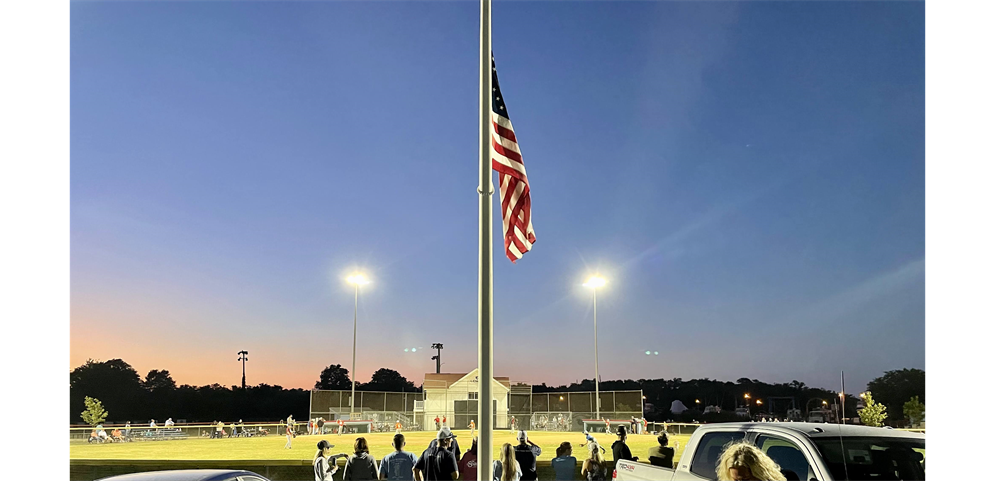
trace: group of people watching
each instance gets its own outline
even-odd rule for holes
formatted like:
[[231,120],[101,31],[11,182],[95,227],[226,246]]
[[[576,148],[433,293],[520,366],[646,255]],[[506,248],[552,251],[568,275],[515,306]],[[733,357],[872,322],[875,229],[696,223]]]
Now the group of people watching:
[[242,420],[240,418],[237,423],[233,422],[227,425],[229,429],[225,429],[226,424],[222,421],[215,421],[210,424],[215,428],[211,430],[210,438],[213,439],[218,438],[247,437],[251,435],[246,429]]

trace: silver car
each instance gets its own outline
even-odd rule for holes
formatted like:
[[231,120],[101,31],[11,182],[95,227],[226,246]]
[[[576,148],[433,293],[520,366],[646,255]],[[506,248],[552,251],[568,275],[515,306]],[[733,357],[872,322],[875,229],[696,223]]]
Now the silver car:
[[98,481],[270,481],[263,476],[249,471],[241,470],[211,469],[190,469],[188,470],[176,470],[152,471],[120,475],[103,478]]

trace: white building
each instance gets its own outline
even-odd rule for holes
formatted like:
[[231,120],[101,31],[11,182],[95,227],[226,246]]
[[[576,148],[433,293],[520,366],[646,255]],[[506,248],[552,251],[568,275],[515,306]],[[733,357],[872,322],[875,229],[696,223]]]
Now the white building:
[[[465,429],[472,419],[479,426],[477,418],[477,403],[479,399],[479,382],[477,370],[465,374],[451,373],[426,373],[423,385],[424,400],[420,405],[416,402],[415,415],[426,429],[432,430],[435,425],[435,417],[446,417],[448,427],[455,429]],[[510,379],[506,377],[494,377],[492,381],[492,390],[495,415],[496,413],[495,427],[502,428],[508,426],[508,403],[510,388]]]

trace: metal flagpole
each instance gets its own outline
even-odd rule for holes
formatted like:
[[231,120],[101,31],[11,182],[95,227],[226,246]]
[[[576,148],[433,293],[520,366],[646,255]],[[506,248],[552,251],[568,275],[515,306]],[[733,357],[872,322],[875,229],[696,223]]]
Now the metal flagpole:
[[492,66],[491,61],[491,0],[481,0],[480,31],[479,152],[479,244],[478,339],[478,369],[479,381],[478,412],[479,428],[477,477],[479,481],[490,481],[492,473],[493,443],[493,408],[492,404],[493,362],[493,287],[492,254],[493,245],[492,230],[492,197],[493,191],[491,157]]

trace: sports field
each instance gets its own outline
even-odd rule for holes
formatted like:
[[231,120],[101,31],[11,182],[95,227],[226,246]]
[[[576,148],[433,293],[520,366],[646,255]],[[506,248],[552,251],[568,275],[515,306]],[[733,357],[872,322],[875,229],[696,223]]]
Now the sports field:
[[[360,434],[311,436],[303,435],[293,438],[293,449],[285,449],[286,437],[273,435],[248,438],[205,439],[201,438],[163,441],[142,441],[100,444],[70,443],[70,459],[171,460],[302,460],[311,461],[316,451],[316,443],[324,438],[334,445],[333,453],[351,453],[356,437],[366,437],[372,455],[379,459],[393,450],[391,446],[393,433]],[[586,450],[579,445],[585,442],[584,434],[577,432],[529,432],[529,438],[543,449],[539,460],[549,460],[555,457],[555,450],[561,442],[568,441],[574,446],[573,455],[581,460],[587,457]],[[657,444],[655,435],[633,435],[626,439],[632,453],[642,461],[646,461],[648,448]],[[420,455],[435,436],[435,432],[405,432],[407,445],[406,450]],[[495,448],[494,455],[497,460],[498,450],[503,443],[517,444],[513,431],[498,431],[494,438]],[[616,438],[602,433],[594,436],[606,450],[605,459],[612,460],[611,445]],[[670,435],[670,444],[680,443],[675,456],[678,460],[691,435]],[[469,430],[456,430],[461,450],[466,451],[472,444]]]

